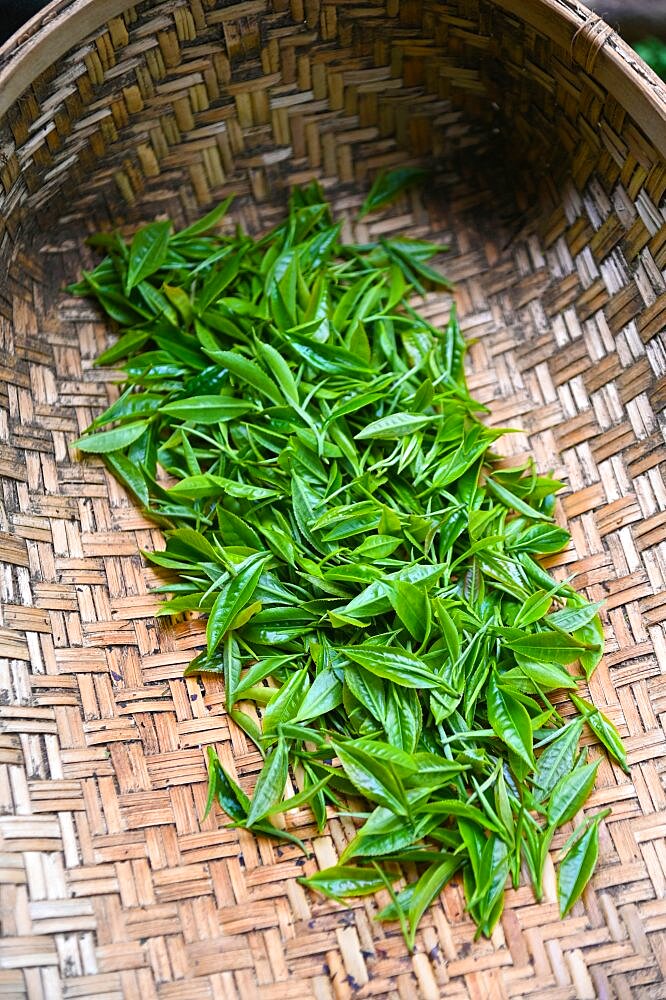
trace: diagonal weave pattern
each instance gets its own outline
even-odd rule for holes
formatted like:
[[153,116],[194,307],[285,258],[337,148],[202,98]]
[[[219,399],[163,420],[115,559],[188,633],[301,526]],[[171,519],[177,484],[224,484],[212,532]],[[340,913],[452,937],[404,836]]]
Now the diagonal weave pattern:
[[[665,463],[666,166],[648,137],[599,79],[608,45],[623,49],[594,25],[553,41],[549,17],[563,18],[576,4],[543,0],[543,22],[526,26],[509,0],[363,3],[172,0],[138,5],[114,17],[52,64],[0,119],[0,437],[2,590],[1,881],[0,995],[12,997],[195,1000],[202,998],[509,998],[666,997],[666,660]],[[410,957],[397,928],[374,923],[382,894],[345,909],[304,891],[295,878],[334,862],[353,831],[349,820],[334,820],[318,838],[307,809],[289,815],[288,826],[312,842],[314,858],[226,827],[220,812],[201,822],[205,796],[204,748],[214,743],[224,763],[249,791],[260,767],[259,754],[225,716],[220,682],[181,678],[201,641],[200,625],[154,619],[153,576],[139,550],[163,545],[160,536],[95,460],[78,461],[68,445],[116,392],[113,375],[91,368],[109,333],[92,306],[61,294],[62,285],[92,259],[82,240],[88,230],[168,214],[180,222],[194,219],[215,199],[238,193],[236,219],[255,232],[276,222],[290,184],[319,177],[341,212],[353,219],[369,177],[379,168],[429,160],[437,164],[437,188],[353,229],[360,241],[390,232],[440,239],[452,247],[443,265],[457,284],[473,393],[492,406],[491,422],[521,429],[502,441],[513,462],[530,454],[568,482],[559,510],[574,544],[551,562],[594,600],[606,599],[607,656],[590,684],[590,697],[619,727],[628,748],[631,778],[604,761],[589,808],[614,808],[602,829],[600,867],[568,919],[559,920],[551,867],[541,906],[526,887],[508,894],[506,911],[491,941],[475,942],[459,885],[452,883],[426,917]],[[422,309],[436,323],[448,314],[447,296],[430,296]],[[646,76],[642,86],[661,101],[657,81]],[[665,117],[653,142],[666,143]]]

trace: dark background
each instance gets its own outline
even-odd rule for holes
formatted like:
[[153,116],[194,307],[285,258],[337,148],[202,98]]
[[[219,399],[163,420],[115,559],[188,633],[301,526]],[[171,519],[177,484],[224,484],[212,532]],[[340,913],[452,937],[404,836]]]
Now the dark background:
[[613,27],[629,42],[634,42],[647,36],[654,35],[662,37],[666,36],[666,0],[583,0]]
[[42,8],[46,4],[40,0],[0,0],[0,45],[25,22]]

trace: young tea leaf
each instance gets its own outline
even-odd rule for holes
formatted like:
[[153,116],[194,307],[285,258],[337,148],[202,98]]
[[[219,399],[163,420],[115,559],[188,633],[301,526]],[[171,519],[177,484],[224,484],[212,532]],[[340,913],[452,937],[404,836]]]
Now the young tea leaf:
[[403,168],[380,173],[376,178],[359,212],[359,220],[395,200],[402,192],[418,183],[427,176],[427,171],[419,168]]
[[251,599],[255,591],[265,564],[266,556],[263,552],[251,556],[239,567],[235,576],[221,590],[212,608],[208,618],[206,635],[209,654],[213,653],[217,648],[229,627],[239,612]]
[[497,673],[493,672],[488,683],[487,694],[488,720],[499,739],[504,743],[531,768],[534,764],[532,730],[529,716],[525,708],[509,691],[502,687]]
[[156,272],[164,263],[166,256],[171,225],[169,221],[154,223],[139,229],[133,238],[130,249],[125,282],[125,290],[127,294],[143,280]]
[[323,870],[310,877],[298,879],[300,883],[336,900],[341,900],[346,897],[355,897],[373,894],[385,887],[385,881],[375,868],[370,868],[359,866],[352,866],[338,865]]
[[560,863],[557,878],[559,907],[561,916],[565,917],[579,898],[588,882],[594,870],[598,856],[599,825],[605,814],[602,814],[592,820],[582,834],[571,846]]
[[262,820],[283,796],[288,774],[288,750],[287,743],[281,738],[276,747],[267,757],[256,784],[246,819],[246,825],[250,827]]
[[148,427],[148,421],[137,421],[132,423],[123,425],[107,431],[103,431],[92,435],[84,436],[73,443],[80,451],[93,454],[105,454],[123,450],[143,435]]

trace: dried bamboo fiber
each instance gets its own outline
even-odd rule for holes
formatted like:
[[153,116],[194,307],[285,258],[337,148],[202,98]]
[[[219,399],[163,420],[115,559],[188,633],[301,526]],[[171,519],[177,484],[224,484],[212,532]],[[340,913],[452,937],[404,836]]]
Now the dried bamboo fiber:
[[[1,883],[0,997],[145,1000],[413,998],[666,998],[666,558],[665,410],[666,400],[666,91],[623,43],[576,0],[169,0],[126,7],[126,0],[56,0],[0,53],[0,552],[2,571],[0,789]],[[138,552],[164,543],[98,461],[77,462],[68,445],[116,392],[113,377],[91,367],[109,332],[93,307],[60,291],[92,258],[82,241],[92,229],[147,221],[164,213],[184,223],[230,192],[238,193],[236,218],[255,232],[280,218],[289,184],[317,176],[340,211],[352,217],[378,168],[420,162],[436,164],[437,187],[355,227],[358,239],[393,231],[445,240],[469,350],[470,383],[498,424],[521,428],[503,444],[514,458],[530,453],[568,482],[558,512],[573,534],[573,545],[551,563],[593,599],[606,599],[607,656],[590,684],[590,697],[619,727],[627,744],[632,777],[603,762],[590,808],[609,806],[596,877],[568,918],[560,921],[551,877],[541,906],[526,887],[508,893],[505,913],[492,940],[475,942],[459,885],[450,885],[426,917],[410,957],[397,928],[372,921],[382,898],[359,900],[349,910],[305,892],[295,877],[334,862],[352,827],[335,819],[324,837],[313,837],[314,859],[226,827],[220,812],[200,822],[205,796],[204,748],[211,743],[248,790],[261,763],[254,749],[224,715],[221,685],[180,676],[202,639],[199,626],[154,619],[153,577]],[[449,310],[446,296],[431,295],[423,310],[438,322]],[[316,835],[307,809],[287,819],[301,837]]]

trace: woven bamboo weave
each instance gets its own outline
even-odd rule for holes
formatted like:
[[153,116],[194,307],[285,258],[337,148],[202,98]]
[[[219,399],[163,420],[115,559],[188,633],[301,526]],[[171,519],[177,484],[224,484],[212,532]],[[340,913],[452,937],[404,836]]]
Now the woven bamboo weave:
[[[666,506],[664,416],[666,401],[666,95],[664,87],[604,24],[574,0],[169,0],[126,7],[126,0],[60,0],[50,6],[0,53],[0,554],[2,562],[0,793],[0,997],[116,1000],[307,1000],[538,997],[543,1000],[666,998]],[[203,639],[199,624],[155,619],[154,577],[139,552],[164,543],[97,459],[79,461],[69,444],[117,392],[114,375],[91,365],[111,334],[94,307],[61,291],[94,259],[83,238],[98,227],[131,227],[163,215],[189,222],[230,192],[237,195],[234,220],[257,233],[281,218],[289,185],[318,177],[341,214],[351,221],[377,170],[416,162],[434,166],[433,189],[406,196],[384,213],[344,230],[362,240],[392,231],[442,240],[452,248],[442,264],[457,285],[472,391],[492,408],[491,421],[521,429],[502,441],[511,460],[529,455],[566,481],[557,516],[572,531],[573,544],[550,564],[594,600],[604,599],[607,652],[588,694],[619,728],[628,746],[631,777],[604,761],[589,807],[614,810],[602,827],[600,867],[568,918],[559,920],[551,865],[541,906],[526,887],[508,892],[505,912],[491,940],[475,941],[459,883],[450,884],[425,918],[410,957],[397,927],[374,922],[382,894],[343,907],[305,891],[295,879],[333,862],[353,832],[349,820],[334,819],[319,837],[307,809],[288,814],[287,825],[312,844],[313,857],[226,827],[220,811],[202,821],[206,782],[204,750],[210,743],[249,792],[260,767],[259,754],[224,714],[221,683],[181,676]],[[448,314],[448,296],[429,295],[421,308],[437,323]]]

